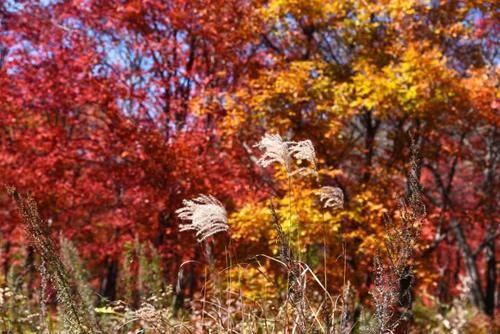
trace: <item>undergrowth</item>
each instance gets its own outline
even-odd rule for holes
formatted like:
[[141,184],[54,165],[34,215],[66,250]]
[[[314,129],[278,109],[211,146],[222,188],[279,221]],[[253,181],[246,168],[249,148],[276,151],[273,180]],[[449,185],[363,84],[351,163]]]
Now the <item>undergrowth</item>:
[[[421,224],[425,216],[425,207],[420,196],[418,150],[414,143],[405,192],[400,201],[399,214],[394,218],[388,214],[383,221],[386,231],[385,246],[374,259],[374,283],[371,291],[373,307],[364,307],[356,298],[356,292],[347,277],[337,296],[327,289],[326,278],[320,277],[302,257],[298,248],[300,233],[286,233],[282,225],[291,218],[278,215],[271,200],[268,204],[279,251],[277,255],[255,254],[254,263],[235,263],[228,249],[225,254],[214,254],[215,246],[222,241],[214,236],[230,231],[229,219],[223,204],[212,196],[204,195],[184,201],[184,207],[176,211],[182,221],[181,231],[193,231],[204,253],[206,262],[203,289],[190,300],[179,300],[179,293],[182,288],[184,265],[204,265],[188,261],[179,268],[178,281],[173,287],[162,280],[162,263],[156,249],[150,244],[137,241],[126,246],[120,268],[119,290],[123,300],[109,301],[99,297],[89,285],[89,275],[76,247],[67,239],[61,236],[58,243],[53,240],[48,225],[40,216],[34,199],[28,195],[23,195],[13,188],[7,188],[18,208],[37,255],[40,278],[38,294],[29,295],[22,266],[12,266],[0,289],[0,332],[6,333],[271,333],[492,333],[494,329],[479,321],[480,314],[469,306],[465,286],[463,295],[451,305],[435,310],[414,298],[415,280],[413,262]],[[317,161],[314,148],[310,141],[284,142],[279,135],[266,135],[257,146],[264,153],[257,163],[264,167],[277,163],[284,168],[291,189],[295,177],[314,177],[321,183],[317,170]],[[241,292],[241,276],[234,276],[234,272],[255,270],[266,283],[273,284],[258,260],[276,263],[282,270],[277,284],[284,286],[283,294],[266,299],[252,298]],[[324,186],[317,189],[324,210],[342,210],[344,198],[340,188]],[[294,165],[294,160],[308,162],[307,167]],[[215,260],[224,257],[225,265],[221,267]],[[47,302],[55,294],[57,303]],[[139,267],[133,270],[131,263]]]

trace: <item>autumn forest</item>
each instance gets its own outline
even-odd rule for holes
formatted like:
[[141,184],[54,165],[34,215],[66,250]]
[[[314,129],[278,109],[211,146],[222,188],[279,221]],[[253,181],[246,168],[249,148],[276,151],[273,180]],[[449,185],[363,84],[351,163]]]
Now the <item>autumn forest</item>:
[[368,333],[379,334],[413,333],[500,334],[500,264],[500,129],[499,64],[500,30],[498,2],[483,0],[0,0],[0,333]]

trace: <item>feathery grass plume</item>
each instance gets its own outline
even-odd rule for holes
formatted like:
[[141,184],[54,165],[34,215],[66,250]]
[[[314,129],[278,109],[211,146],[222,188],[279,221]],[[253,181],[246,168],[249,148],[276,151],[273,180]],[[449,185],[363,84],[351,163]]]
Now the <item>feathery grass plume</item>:
[[342,189],[338,188],[339,187],[324,186],[317,191],[317,193],[320,197],[320,201],[325,203],[322,205],[326,208],[338,209],[343,208],[344,199],[344,195]]
[[82,306],[81,298],[78,292],[70,283],[68,272],[59,257],[54,244],[49,235],[48,226],[46,222],[40,217],[36,203],[32,197],[28,196],[25,198],[14,187],[7,187],[8,193],[15,201],[23,219],[24,224],[36,250],[40,253],[42,260],[46,267],[49,278],[54,284],[56,288],[58,301],[62,307],[63,325],[70,333],[81,334],[97,333],[98,331],[92,327],[86,313],[85,307]]
[[184,206],[176,211],[177,214],[180,219],[190,221],[189,223],[181,224],[179,230],[182,231],[192,230],[196,231],[196,235],[198,242],[201,242],[207,238],[219,232],[224,232],[229,229],[228,224],[227,212],[219,200],[210,195],[201,195],[191,200],[184,200],[183,202]]
[[258,148],[264,152],[263,156],[256,162],[263,167],[267,167],[275,162],[282,165],[285,169],[288,175],[290,174],[292,169],[291,162],[291,157],[287,142],[283,141],[279,134],[270,135],[272,134],[265,134],[259,143],[254,146]]
[[[184,207],[177,210],[178,217],[183,220],[190,220],[190,223],[182,224],[179,231],[195,230],[197,239],[199,243],[204,242],[205,250],[205,255],[214,285],[219,292],[221,291],[221,286],[217,271],[215,269],[215,259],[213,255],[211,243],[207,238],[219,232],[225,232],[229,230],[227,212],[221,203],[217,199],[210,195],[201,195],[196,198],[183,201]],[[203,316],[205,316],[204,312],[207,300],[203,297]],[[217,303],[219,314],[222,308],[219,300]],[[206,292],[206,283],[205,290]]]
[[316,168],[317,170],[317,162],[315,150],[311,140],[305,140],[303,141],[295,142],[293,141],[287,142],[288,147],[290,155],[297,160],[304,160],[309,162],[310,167],[300,168],[291,174],[303,174],[301,175],[315,174],[317,173]]

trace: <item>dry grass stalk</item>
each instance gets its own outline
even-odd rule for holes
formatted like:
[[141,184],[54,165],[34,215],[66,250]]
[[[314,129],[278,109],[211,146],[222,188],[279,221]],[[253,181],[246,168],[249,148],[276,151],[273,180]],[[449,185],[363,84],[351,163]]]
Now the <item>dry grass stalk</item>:
[[[227,211],[219,200],[210,195],[201,195],[191,200],[183,200],[184,206],[176,211],[179,218],[190,222],[180,225],[180,231],[193,230],[196,232],[197,241],[204,244],[204,253],[208,266],[212,282],[219,295],[213,304],[217,307],[216,316],[212,319],[216,319],[216,323],[223,328],[227,327],[222,319],[229,317],[222,314],[226,312],[222,305],[221,298],[222,294],[221,281],[218,273],[215,267],[215,259],[212,244],[213,240],[208,238],[219,232],[227,232],[229,228],[228,223]],[[205,308],[208,302],[204,295],[202,302],[202,321],[203,323],[205,314],[210,317],[211,313],[206,311]],[[207,281],[205,281],[204,291],[205,295],[208,288]]]
[[36,203],[31,196],[23,197],[14,187],[7,187],[8,192],[15,201],[23,219],[28,234],[35,248],[41,257],[46,270],[42,270],[42,274],[48,274],[48,279],[53,282],[57,290],[57,295],[58,301],[62,307],[64,327],[71,333],[80,334],[96,333],[97,331],[91,327],[91,322],[87,319],[85,307],[82,306],[81,298],[78,292],[72,285],[67,271],[58,255],[54,242],[51,240],[47,223],[40,217]]
[[342,296],[342,308],[340,318],[340,334],[349,334],[353,331],[355,323],[354,296],[354,292],[352,287],[350,281],[347,281],[347,284],[344,286]]
[[381,264],[379,256],[375,256],[375,274],[374,289],[370,292],[374,300],[375,308],[374,312],[375,320],[370,329],[370,333],[375,334],[392,334],[399,324],[400,320],[398,319],[394,319],[395,312],[395,308],[398,298],[398,287],[396,284],[397,279],[392,275],[385,272],[386,268]]
[[294,308],[296,315],[294,325],[300,333],[304,333],[308,331],[307,301],[305,296],[306,286],[306,277],[303,273],[302,267],[299,261],[295,260],[287,238],[283,230],[282,230],[279,217],[274,207],[271,202],[270,208],[272,215],[272,222],[278,236],[279,252],[279,258],[286,266],[288,286],[287,297],[287,302]]
[[371,331],[375,333],[393,333],[402,323],[406,323],[411,319],[412,296],[411,290],[414,282],[413,266],[412,261],[422,222],[426,214],[425,206],[422,200],[419,180],[420,174],[420,163],[417,145],[412,140],[410,169],[408,175],[405,195],[400,201],[400,213],[399,218],[396,222],[388,215],[383,216],[387,237],[385,241],[387,260],[388,264],[384,266],[378,256],[375,259],[376,276],[375,281],[375,288],[372,294],[375,301],[375,313],[376,323]]

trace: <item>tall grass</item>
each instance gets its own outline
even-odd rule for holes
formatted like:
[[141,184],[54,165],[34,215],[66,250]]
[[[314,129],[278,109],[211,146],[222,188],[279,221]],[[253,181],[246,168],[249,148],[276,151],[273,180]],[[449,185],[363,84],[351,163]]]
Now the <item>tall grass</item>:
[[60,258],[53,241],[50,237],[48,224],[40,217],[36,203],[31,196],[24,197],[14,188],[7,188],[8,192],[16,202],[24,222],[26,230],[35,248],[41,257],[42,264],[42,268],[41,272],[45,279],[53,283],[56,287],[58,303],[61,307],[62,323],[65,331],[72,333],[79,334],[98,333],[97,329],[92,326],[87,314],[87,311],[82,302],[81,296],[71,281],[66,268]]
[[[229,232],[228,215],[222,203],[213,196],[203,195],[184,201],[184,206],[176,211],[182,221],[181,231],[194,231],[197,241],[205,251],[205,282],[201,297],[185,302],[180,299],[184,268],[188,265],[204,265],[195,261],[188,261],[179,269],[179,278],[174,291],[162,280],[161,259],[152,245],[136,243],[127,249],[120,276],[124,301],[109,302],[99,298],[88,285],[89,277],[76,249],[69,240],[61,237],[59,241],[60,249],[52,238],[47,224],[40,216],[33,197],[22,195],[13,188],[7,188],[20,211],[27,232],[40,259],[41,293],[38,312],[27,311],[23,316],[16,307],[30,303],[9,280],[8,286],[0,289],[0,324],[3,332],[10,333],[36,332],[45,333],[283,333],[395,333],[410,332],[410,325],[417,323],[413,314],[414,302],[412,291],[414,284],[413,260],[421,223],[425,216],[425,208],[420,194],[418,149],[413,143],[405,195],[400,199],[399,215],[386,215],[383,223],[386,230],[385,246],[374,259],[373,310],[366,310],[357,302],[355,290],[346,276],[340,295],[332,295],[326,284],[326,279],[321,279],[299,255],[301,249],[292,247],[291,236],[284,232],[282,225],[289,218],[280,216],[271,201],[269,207],[279,250],[277,256],[260,254],[254,258],[272,262],[281,267],[282,280],[286,286],[283,303],[279,304],[271,300],[249,300],[240,290],[232,288],[240,279],[232,280],[230,272],[234,269],[246,268],[252,264],[234,263],[226,246],[225,267],[217,266],[215,260],[221,254],[214,254],[217,234]],[[263,168],[276,163],[285,169],[291,189],[293,178],[314,174],[319,182],[317,163],[314,147],[310,141],[293,142],[284,140],[278,135],[265,135],[257,147],[264,152],[258,162]],[[344,200],[343,192],[338,188],[321,185],[317,192],[325,210],[342,210]],[[53,322],[53,310],[48,310],[46,302],[49,284],[56,290],[60,321]],[[307,166],[295,166],[294,159],[308,162]],[[133,260],[139,265],[136,269],[130,265]],[[256,267],[266,280],[268,275]],[[18,304],[12,303],[12,298],[18,298]],[[182,310],[183,306],[189,306],[189,310]]]

